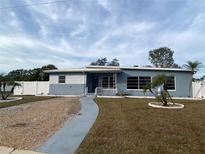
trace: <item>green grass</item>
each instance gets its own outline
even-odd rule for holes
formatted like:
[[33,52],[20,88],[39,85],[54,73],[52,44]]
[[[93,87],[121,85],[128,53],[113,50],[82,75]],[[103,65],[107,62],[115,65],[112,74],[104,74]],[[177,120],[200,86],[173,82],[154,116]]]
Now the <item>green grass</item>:
[[196,101],[178,100],[174,102],[184,103],[185,108],[180,110],[162,109],[155,109],[147,106],[149,99],[100,99],[96,99],[96,100],[100,110],[97,120],[78,149],[76,153],[106,153],[104,154],[114,153],[119,154],[124,153],[155,154],[176,154],[180,153],[187,154],[205,154],[205,101]]
[[34,102],[42,100],[50,99],[54,97],[44,96],[23,96],[22,100],[20,100],[9,102],[1,102],[0,104],[0,108],[11,107],[9,106],[14,106],[26,103]]

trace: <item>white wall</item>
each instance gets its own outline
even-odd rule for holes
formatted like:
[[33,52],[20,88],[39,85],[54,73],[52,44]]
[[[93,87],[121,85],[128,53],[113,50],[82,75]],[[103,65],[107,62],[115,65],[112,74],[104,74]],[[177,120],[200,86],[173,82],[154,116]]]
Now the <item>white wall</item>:
[[193,97],[196,98],[205,98],[205,81],[194,81],[196,82],[192,82],[193,93]]
[[[85,79],[85,75],[81,74],[66,74],[65,77],[65,84],[84,84]],[[62,75],[60,74],[50,74],[49,78],[50,84],[58,84],[58,77]]]
[[49,82],[39,81],[24,81],[26,82],[22,81],[24,82],[17,82],[21,84],[21,86],[17,87],[15,87],[14,91],[14,95],[48,95],[49,91]]

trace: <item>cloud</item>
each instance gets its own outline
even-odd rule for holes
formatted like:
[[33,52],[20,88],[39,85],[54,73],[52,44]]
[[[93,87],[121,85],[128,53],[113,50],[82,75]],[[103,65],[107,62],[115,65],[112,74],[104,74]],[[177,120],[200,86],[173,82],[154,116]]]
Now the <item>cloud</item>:
[[[135,65],[133,64],[144,65],[149,64],[148,55],[149,50],[163,46],[167,46],[171,48],[175,51],[175,61],[181,65],[188,60],[199,60],[203,62],[205,58],[204,52],[205,46],[203,43],[205,39],[205,33],[204,29],[205,23],[205,16],[204,12],[205,6],[205,2],[198,0],[192,0],[188,1],[184,0],[169,0],[165,1],[161,0],[148,0],[144,1],[138,0],[137,1],[127,0],[70,0],[66,2],[56,3],[45,5],[39,5],[23,8],[4,10],[0,10],[0,21],[4,24],[0,24],[0,64],[1,68],[0,72],[7,71],[18,68],[30,68],[52,63],[60,67],[72,67],[83,66],[100,57],[119,58],[122,65]],[[16,1],[0,1],[1,7],[8,6],[27,4],[42,2],[41,0],[26,0]],[[205,74],[204,69],[200,75]],[[9,59],[13,62],[8,64]]]

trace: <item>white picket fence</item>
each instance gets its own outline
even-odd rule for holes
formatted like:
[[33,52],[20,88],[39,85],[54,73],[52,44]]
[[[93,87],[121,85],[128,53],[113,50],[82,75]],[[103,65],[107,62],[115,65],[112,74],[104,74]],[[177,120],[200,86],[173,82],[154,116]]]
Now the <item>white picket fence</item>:
[[205,81],[194,81],[196,82],[192,82],[193,97],[196,98],[205,98]]
[[14,95],[48,95],[49,91],[49,82],[41,81],[24,81],[20,82],[17,82],[21,84],[21,86],[19,86],[14,89]]

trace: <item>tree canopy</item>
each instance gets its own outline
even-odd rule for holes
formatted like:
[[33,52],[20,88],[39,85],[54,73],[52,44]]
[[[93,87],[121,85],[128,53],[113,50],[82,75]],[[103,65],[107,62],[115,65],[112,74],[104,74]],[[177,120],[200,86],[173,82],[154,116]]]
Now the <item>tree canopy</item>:
[[149,51],[149,58],[148,58],[152,64],[156,67],[165,68],[167,67],[168,68],[172,67],[174,63],[174,61],[173,57],[174,51],[167,47],[163,47]]
[[14,70],[9,72],[5,77],[6,78],[9,80],[20,81],[39,81],[43,80],[44,81],[48,81],[48,74],[44,74],[43,71],[45,70],[49,70],[56,69],[58,68],[54,65],[50,64],[48,65],[40,67],[42,68],[27,69],[29,70],[25,69],[20,69]]
[[100,58],[95,61],[96,62],[91,62],[90,65],[103,66],[119,66],[120,64],[118,59],[115,58],[111,61],[109,63],[106,57],[103,58]]

